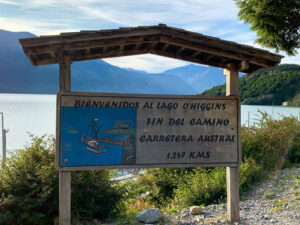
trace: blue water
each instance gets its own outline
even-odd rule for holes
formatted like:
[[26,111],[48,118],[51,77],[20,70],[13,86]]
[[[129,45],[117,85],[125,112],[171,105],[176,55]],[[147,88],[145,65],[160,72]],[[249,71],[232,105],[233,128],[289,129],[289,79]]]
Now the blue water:
[[[56,119],[56,95],[39,95],[17,94],[0,94],[0,112],[4,112],[4,128],[9,129],[7,136],[7,147],[8,151],[12,151],[15,149],[22,148],[30,143],[30,139],[28,133],[29,132],[34,135],[40,136],[44,134],[50,134],[55,135]],[[279,119],[283,117],[292,115],[300,119],[300,108],[273,106],[256,106],[242,105],[241,110],[241,123],[245,125],[252,125],[260,116],[258,110],[266,112],[274,119]],[[0,147],[2,148],[2,141],[0,137]],[[2,138],[1,128],[0,126],[0,136]],[[1,119],[0,124],[1,126]]]

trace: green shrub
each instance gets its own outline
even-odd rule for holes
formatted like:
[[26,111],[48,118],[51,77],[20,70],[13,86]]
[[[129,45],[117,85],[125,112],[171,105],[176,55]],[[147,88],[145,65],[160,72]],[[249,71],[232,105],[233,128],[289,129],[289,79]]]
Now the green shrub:
[[[187,168],[185,169],[178,169],[162,168],[160,169],[152,169],[148,170],[145,174],[137,178],[137,181],[134,182],[130,181],[126,184],[129,196],[134,199],[139,198],[139,196],[146,196],[142,199],[148,201],[158,207],[163,205],[167,205],[172,199],[174,194],[174,190],[186,180],[184,178],[186,173],[190,173],[188,172],[192,170]],[[143,194],[147,193],[147,195]]]
[[8,159],[6,168],[1,171],[2,174],[0,182],[0,224],[53,224],[53,218],[57,217],[58,213],[58,180],[57,173],[54,166],[55,159],[54,150],[54,140],[50,138],[46,140],[42,138],[34,138],[32,145],[23,150],[20,150]]
[[298,122],[297,127],[295,131],[295,136],[291,147],[287,157],[287,161],[286,165],[291,164],[300,163],[300,122]]
[[[58,173],[55,169],[55,155],[54,151],[55,147],[55,142],[54,138],[36,137],[32,137],[32,144],[24,149],[19,150],[7,160],[7,166],[1,171],[0,188],[0,224],[20,224],[24,225],[29,224],[53,224],[58,222]],[[104,219],[111,215],[114,211],[122,195],[119,189],[110,182],[110,173],[106,171],[86,171],[82,172],[72,172],[72,222],[88,220],[92,220],[93,218]]]
[[90,221],[93,219],[104,220],[116,214],[118,209],[117,207],[123,195],[123,193],[119,187],[110,180],[111,175],[109,171],[99,170],[101,171],[92,171],[88,171],[72,172],[72,214],[72,222],[81,221]]
[[185,182],[178,186],[178,187],[175,191],[175,198],[178,202],[179,206],[183,207],[193,205],[206,205],[214,203],[218,203],[224,201],[226,194],[226,175],[225,168],[218,167],[220,168],[208,169],[196,169],[196,172],[187,174],[186,173]]
[[272,120],[266,113],[262,113],[262,118],[256,126],[248,127],[250,128],[244,127],[242,129],[242,150],[243,160],[251,158],[259,165],[263,168],[263,171],[267,172],[277,170],[282,168],[285,159],[291,147],[294,140],[295,134],[295,130],[297,130],[298,123],[296,119],[292,117],[285,117],[281,120]]
[[258,165],[257,164],[252,158],[245,158],[239,169],[239,178],[240,188],[241,192],[249,190],[250,187],[255,183],[260,181],[263,177],[262,167]]

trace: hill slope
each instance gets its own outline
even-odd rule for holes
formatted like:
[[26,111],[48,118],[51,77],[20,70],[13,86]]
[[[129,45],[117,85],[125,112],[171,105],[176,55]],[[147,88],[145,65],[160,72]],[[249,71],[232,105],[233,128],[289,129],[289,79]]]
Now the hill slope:
[[[72,74],[71,85],[72,91],[101,92],[131,93],[166,94],[195,94],[196,92],[193,87],[180,78],[176,76],[161,74],[151,74],[125,70],[107,63],[101,60],[91,60],[89,61],[73,63],[71,67]],[[23,32],[12,32],[0,30],[0,93],[19,93],[42,94],[56,94],[58,90],[58,65],[36,66],[32,66],[28,59],[25,55],[18,41],[19,38],[35,37],[34,34]]]
[[[251,74],[246,75],[240,78],[239,82],[241,101],[243,104],[254,105],[282,105],[282,102],[292,100],[297,93],[300,93],[300,66],[291,64],[283,64],[267,70],[258,72]],[[202,95],[225,95],[225,84],[212,88],[203,92]]]
[[168,74],[176,76],[184,80],[189,84],[199,93],[203,92],[204,90],[208,89],[217,85],[223,84],[225,81],[225,77],[223,74],[223,70],[219,68],[214,67],[210,67],[199,65],[190,64],[190,65],[180,67],[172,69],[166,70],[163,74]]

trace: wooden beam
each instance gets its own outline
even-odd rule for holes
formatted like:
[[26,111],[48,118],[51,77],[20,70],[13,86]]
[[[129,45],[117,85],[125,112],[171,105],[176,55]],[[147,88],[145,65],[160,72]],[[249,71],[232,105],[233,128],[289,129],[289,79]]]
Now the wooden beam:
[[191,56],[191,57],[195,57],[201,53],[201,51],[197,51],[192,55]]
[[193,49],[194,50],[204,52],[215,55],[216,56],[225,57],[241,61],[242,59],[247,60],[253,64],[255,64],[263,67],[266,68],[270,67],[270,66],[267,60],[261,59],[256,58],[252,56],[248,56],[241,53],[239,53],[239,55],[235,52],[230,51],[222,49],[221,49],[207,45],[201,44],[196,43],[185,40],[178,39],[173,37],[163,36],[162,35],[161,40],[163,42],[178,46],[185,48]]
[[[230,222],[235,222],[239,221],[240,217],[240,211],[239,184],[239,171],[238,173],[239,168],[237,167],[226,167],[226,172],[227,194],[227,220]],[[238,96],[239,93],[238,89],[238,66],[232,63],[227,65],[228,68],[224,70],[224,73],[226,77],[226,95],[229,96],[234,95]],[[240,113],[239,114],[239,120],[238,131],[240,134]],[[239,145],[238,148],[241,148],[241,140],[238,141]],[[241,159],[241,155],[240,157],[239,161]]]
[[168,52],[163,52],[159,50],[154,50],[153,48],[150,52],[150,53],[162,56],[173,58],[177,59],[182,60],[193,62],[206,65],[213,66],[221,68],[225,68],[227,66],[224,64],[220,64],[220,62],[214,61],[216,62],[211,61],[208,63],[206,59],[202,59],[190,56],[184,56],[180,54],[176,53]]
[[249,69],[249,61],[247,60],[243,60],[240,65],[238,69],[241,73],[242,72],[245,71]]
[[60,91],[69,91],[71,90],[71,86],[70,69],[70,63],[71,65],[70,57],[64,53],[59,53],[59,77]]
[[228,96],[233,95],[237,95],[239,94],[238,87],[238,69],[236,64],[230,63],[231,64],[227,64],[227,69],[225,69],[224,74],[226,77],[226,95]]
[[121,44],[120,47],[119,51],[122,52],[124,51],[124,48],[125,44]]
[[[59,171],[59,225],[71,225],[71,172],[67,172]],[[59,81],[60,91],[69,92],[71,91],[71,87],[70,66],[71,62],[69,57],[66,52],[60,51],[58,56],[59,60]]]
[[130,39],[122,39],[118,38],[118,39],[105,40],[99,39],[101,40],[83,41],[70,43],[66,43],[64,44],[51,46],[51,50],[49,46],[39,46],[33,47],[25,51],[28,56],[39,54],[48,53],[52,51],[59,51],[62,47],[67,51],[96,48],[111,46],[121,45],[134,44],[151,43],[154,41],[159,41],[160,37],[161,36],[155,35],[157,36],[147,37],[143,37],[143,39],[142,39],[138,41],[134,41]]
[[164,45],[162,49],[161,50],[161,51],[165,51],[169,45],[170,44],[164,43]]
[[168,30],[164,30],[162,33],[163,36],[166,36],[190,42],[208,46],[212,48],[217,48],[221,50],[225,50],[233,52],[236,54],[245,54],[250,56],[254,56],[260,58],[266,59],[267,60],[276,61],[280,62],[282,56],[275,54],[269,52],[265,50],[259,49],[249,46],[240,44],[230,41],[222,40],[218,38],[204,35],[192,32],[184,31],[186,32],[179,31],[179,33],[177,29],[172,29],[168,28]]
[[121,51],[115,52],[102,52],[104,53],[91,54],[87,56],[74,56],[72,57],[72,61],[79,61],[90,60],[99,58],[100,59],[105,58],[116,57],[127,56],[143,54],[149,53],[151,51],[146,48],[147,49],[137,49],[128,51],[124,51],[120,52]]
[[118,39],[116,38],[122,39],[130,37],[139,36],[147,36],[160,35],[162,31],[155,29],[148,29],[143,31],[139,30],[139,31],[130,30],[125,32],[121,30],[110,30],[112,31],[105,30],[94,32],[78,32],[73,34],[67,35],[57,35],[34,38],[19,39],[19,41],[25,48],[29,48],[43,46],[48,45],[58,45],[67,44],[75,42],[88,41],[90,42],[100,40],[105,40]]
[[[175,53],[178,54],[178,55],[181,54],[186,48],[185,47],[179,46],[178,47],[182,47]],[[177,46],[177,45],[176,45]]]
[[147,53],[151,51],[153,48],[154,50],[154,48],[158,43],[160,41],[154,41],[150,43],[148,47],[147,45],[147,49],[146,47],[147,50]]

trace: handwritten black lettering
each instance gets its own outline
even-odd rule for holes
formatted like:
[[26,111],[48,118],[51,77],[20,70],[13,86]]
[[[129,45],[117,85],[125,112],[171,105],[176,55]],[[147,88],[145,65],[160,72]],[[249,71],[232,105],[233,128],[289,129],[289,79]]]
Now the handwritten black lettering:
[[198,136],[197,142],[226,142],[224,143],[229,142],[234,142],[235,140],[235,135],[225,135],[227,136],[221,135],[199,135],[199,138]]
[[215,119],[207,118],[204,119],[200,118],[193,118],[191,119],[189,124],[191,125],[204,126],[228,126],[229,122],[229,120],[227,119],[217,119],[213,118]]
[[158,102],[157,105],[157,109],[163,109],[172,110],[172,109],[174,110],[178,108],[178,103],[172,103]]
[[198,159],[203,158],[203,159],[211,157],[210,156],[210,152],[208,151],[209,152],[199,151],[197,152],[190,152],[189,157],[191,159]]
[[157,126],[158,125],[162,125],[163,123],[163,118],[147,118],[146,125],[153,125]]
[[135,109],[139,108],[139,102],[118,101],[83,101],[77,99],[76,101],[75,99],[74,106],[76,108],[85,108],[83,107],[90,108],[135,108]]
[[169,121],[169,125],[184,125],[184,118],[175,118],[177,119],[173,118],[170,118]]
[[141,143],[155,143],[159,142],[170,143],[184,143],[193,142],[193,136],[191,135],[160,135],[158,138],[158,135],[141,135],[139,139]]

